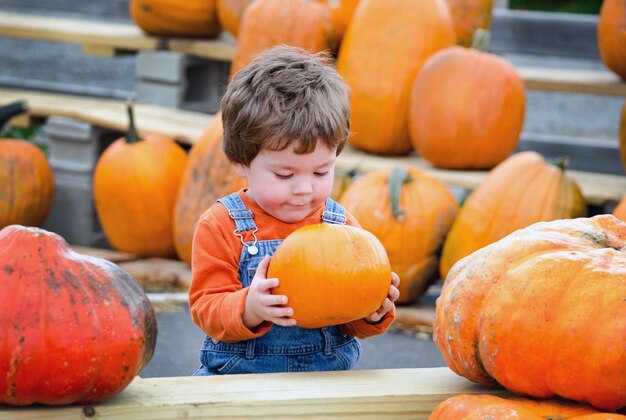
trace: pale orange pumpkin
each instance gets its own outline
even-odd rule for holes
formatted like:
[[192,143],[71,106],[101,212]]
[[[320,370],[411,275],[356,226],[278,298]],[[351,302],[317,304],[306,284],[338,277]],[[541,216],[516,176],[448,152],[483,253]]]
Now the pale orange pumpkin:
[[[410,136],[413,146],[422,157],[437,167],[455,169],[490,169],[508,157],[518,144],[525,113],[525,89],[523,81],[512,64],[504,58],[486,52],[486,43],[479,49],[454,46],[440,51],[430,57],[416,78],[411,91],[408,119]],[[477,33],[486,38],[488,33],[482,32]]]
[[[448,398],[439,404],[429,416],[429,420],[491,419],[506,420],[522,419],[529,420],[562,419],[591,420],[590,415],[602,413],[586,405],[580,404],[565,400],[535,400],[524,398],[504,398],[488,394],[476,395],[461,394]],[[626,416],[610,413],[603,413],[605,417],[599,416],[598,419],[611,420],[626,419]]]
[[183,148],[171,139],[155,134],[146,134],[140,138],[135,129],[132,109],[129,105],[129,128],[125,136],[112,143],[99,158],[94,173],[93,191],[96,211],[107,239],[116,250],[150,257],[175,257],[175,252],[172,235],[172,228],[174,207],[180,183],[187,161],[187,156]]
[[624,349],[624,333],[626,329],[626,224],[612,215],[599,215],[591,218],[563,219],[533,224],[471,254],[457,263],[447,276],[436,306],[433,338],[448,366],[456,373],[472,381],[488,386],[498,383],[514,393],[539,398],[551,398],[557,396],[588,403],[603,410],[614,410],[626,406],[626,353]]
[[514,154],[492,170],[482,182],[469,196],[459,212],[445,241],[440,262],[440,271],[444,279],[455,262],[475,251],[500,239],[518,229],[526,227],[535,222],[584,216],[586,212],[586,203],[578,186],[566,173],[563,162],[560,166],[549,163],[539,153],[528,151]]
[[439,276],[438,262],[439,258],[438,252],[450,227],[458,211],[458,206],[453,195],[441,181],[426,174],[416,168],[408,166],[399,166],[392,169],[373,171],[357,179],[349,186],[340,199],[340,203],[359,220],[362,227],[372,233],[381,241],[389,257],[391,268],[400,278],[398,303],[407,303],[415,301]]
[[361,0],[345,33],[337,61],[337,68],[352,90],[351,105],[352,110],[350,143],[357,148],[372,152],[386,154],[403,154],[412,150],[407,121],[410,89],[418,72],[427,58],[438,50],[454,45],[456,41],[452,19],[448,5],[444,0]]
[[216,0],[187,0],[183,1],[173,0],[131,0],[129,4],[129,12],[132,19],[138,27],[147,33],[153,35],[192,37],[216,37],[222,30],[218,17]]
[[336,49],[337,41],[332,26],[330,11],[327,7],[317,2],[308,0],[256,0],[245,9],[239,29],[237,43],[231,66],[231,76],[248,64],[255,55],[266,49],[283,44],[301,48],[311,52],[317,52]]
[[228,160],[222,149],[223,130],[221,113],[217,113],[206,128],[202,135],[190,150],[187,164],[181,182],[175,206],[173,229],[174,245],[178,256],[182,261],[191,262],[191,250],[193,237],[197,220],[204,211],[219,198],[245,187],[245,180],[237,175],[232,164]]
[[318,328],[326,326],[342,324],[369,316],[379,308],[387,295],[391,282],[391,271],[388,258],[383,246],[375,236],[366,230],[353,226],[321,223],[303,227],[291,233],[280,245],[273,256],[268,269],[267,278],[279,278],[279,284],[271,293],[288,296],[288,305],[294,309],[293,318],[297,320],[297,325],[306,328]]
[[455,31],[457,39],[457,44],[466,47],[471,46],[475,31],[478,29],[490,30],[492,20],[493,0],[447,0],[450,7],[455,26]]
[[601,58],[605,65],[613,72],[626,81],[626,2],[623,0],[604,0],[600,11],[597,29],[597,40]]

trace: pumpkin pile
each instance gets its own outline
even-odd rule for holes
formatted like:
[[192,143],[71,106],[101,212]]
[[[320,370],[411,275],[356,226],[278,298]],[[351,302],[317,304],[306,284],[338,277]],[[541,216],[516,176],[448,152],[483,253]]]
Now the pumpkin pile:
[[27,405],[38,403],[49,405],[80,404],[94,403],[121,392],[150,361],[155,348],[157,333],[156,317],[151,304],[141,286],[127,273],[114,264],[99,258],[78,254],[70,249],[64,239],[56,234],[37,228],[12,225],[0,230],[0,303],[0,404]]

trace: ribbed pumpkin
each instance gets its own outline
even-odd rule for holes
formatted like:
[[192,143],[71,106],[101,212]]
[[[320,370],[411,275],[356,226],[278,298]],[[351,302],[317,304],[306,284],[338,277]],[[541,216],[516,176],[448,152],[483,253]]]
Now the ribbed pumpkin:
[[445,241],[440,263],[440,272],[444,278],[454,263],[475,251],[502,238],[516,230],[530,225],[535,222],[584,216],[586,212],[586,204],[578,186],[565,172],[565,168],[547,162],[540,154],[530,151],[514,154],[491,171],[478,187],[472,192],[459,212]]
[[445,0],[362,0],[355,12],[344,36],[337,60],[337,68],[352,89],[351,106],[352,111],[350,143],[356,148],[383,154],[401,154],[409,152],[413,147],[410,140],[407,120],[410,89],[418,72],[427,58],[437,51],[455,44],[453,23],[449,8]]
[[[456,169],[490,169],[508,157],[517,145],[524,121],[525,109],[525,88],[522,80],[512,64],[502,57],[486,52],[486,41],[479,49],[454,46],[438,52],[429,58],[415,80],[411,92],[408,120],[412,144],[421,156],[437,167]],[[487,33],[480,31],[479,35],[487,39]],[[479,43],[484,38],[477,38]]]
[[267,278],[279,278],[279,285],[273,289],[272,294],[288,296],[288,305],[294,309],[293,318],[297,320],[297,325],[306,328],[318,328],[326,326],[342,324],[369,316],[379,308],[387,295],[391,282],[391,271],[388,258],[380,241],[371,233],[361,228],[344,225],[320,223],[303,227],[291,233],[280,245],[273,256],[268,269]]
[[312,52],[316,52],[336,49],[337,41],[332,26],[330,11],[327,7],[314,1],[306,0],[257,0],[245,9],[239,30],[237,44],[231,66],[231,76],[247,65],[255,55],[268,48],[284,44],[305,49]]
[[520,419],[529,420],[562,419],[590,420],[595,418],[599,420],[620,419],[626,419],[626,416],[606,412],[603,416],[594,417],[589,415],[602,413],[587,405],[579,404],[564,400],[535,400],[524,398],[503,398],[487,394],[479,395],[471,395],[461,394],[447,399],[440,403],[429,416],[429,420],[491,419],[506,420]]
[[191,148],[187,165],[183,175],[175,207],[173,231],[176,253],[181,260],[191,263],[191,246],[196,223],[201,214],[220,197],[227,195],[244,187],[245,180],[237,175],[232,164],[227,159],[222,149],[223,130],[221,113],[217,113],[213,118],[198,141]]
[[622,105],[622,116],[620,117],[619,128],[619,146],[620,154],[622,157],[622,162],[624,165],[624,170],[626,170],[626,101],[624,101],[624,105]]
[[438,264],[439,258],[438,252],[451,225],[458,211],[458,206],[453,195],[442,182],[413,167],[399,166],[392,169],[371,172],[359,178],[352,183],[341,197],[340,203],[358,219],[362,227],[375,235],[382,243],[389,257],[391,268],[400,278],[398,303],[414,302],[439,276]]
[[[53,172],[45,155],[38,147],[29,142],[21,140],[0,138],[0,229],[11,224],[19,224],[29,226],[38,226],[43,222],[51,207],[55,189]],[[12,117],[26,112],[28,106],[23,102],[19,101],[7,105],[0,109],[0,129]]]
[[626,79],[626,1],[622,0],[604,0],[600,11],[597,30],[598,45],[601,58],[606,66],[624,80]]
[[626,224],[610,214],[590,218],[564,219],[533,224],[471,254],[457,263],[447,277],[437,303],[434,324],[434,340],[449,367],[458,374],[472,381],[488,386],[498,383],[514,393],[539,398],[561,397],[586,402],[606,411],[626,406],[626,353],[624,349],[624,334],[626,330]]
[[156,344],[157,332],[156,316],[150,302],[140,285],[127,273],[114,264],[99,258],[78,254],[70,249],[64,239],[56,234],[37,228],[12,225],[0,230],[0,259],[3,267],[0,271],[0,389],[0,404],[25,405],[39,403],[49,405],[80,404],[94,403],[121,392],[150,361]]
[[624,195],[618,204],[615,208],[613,212],[613,215],[618,218],[625,222],[626,222],[626,195]]
[[254,0],[217,0],[217,9],[218,17],[223,29],[227,31],[236,37],[238,34],[242,17],[245,10]]
[[457,44],[468,48],[472,43],[475,31],[479,29],[490,30],[492,20],[493,0],[447,0],[450,7],[455,27],[455,31],[457,39]]
[[148,34],[155,35],[190,37],[216,37],[222,30],[217,13],[217,0],[187,0],[183,1],[173,0],[130,0],[129,7],[130,16],[137,26]]
[[99,158],[95,169],[93,190],[96,211],[105,234],[112,246],[118,250],[143,256],[160,257],[175,257],[172,229],[176,198],[187,160],[186,152],[171,139],[155,134],[146,134],[140,138],[135,128],[132,109],[129,105],[129,128],[125,136],[112,143]]

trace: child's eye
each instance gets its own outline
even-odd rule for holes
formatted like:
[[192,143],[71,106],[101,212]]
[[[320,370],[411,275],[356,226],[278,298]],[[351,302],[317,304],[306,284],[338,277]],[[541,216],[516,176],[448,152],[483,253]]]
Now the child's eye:
[[275,176],[280,179],[288,179],[292,177],[294,175],[292,174],[283,174],[275,173]]
[[329,174],[329,171],[321,171],[319,172],[315,172],[314,175],[318,177],[323,177]]

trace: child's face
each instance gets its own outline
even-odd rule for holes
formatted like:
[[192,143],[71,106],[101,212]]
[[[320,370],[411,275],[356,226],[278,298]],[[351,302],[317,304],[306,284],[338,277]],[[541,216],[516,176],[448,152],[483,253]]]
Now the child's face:
[[333,184],[335,162],[336,158],[336,149],[330,149],[322,142],[318,140],[315,150],[308,154],[296,154],[292,145],[281,151],[261,150],[248,167],[238,164],[234,165],[239,175],[247,178],[248,182],[247,194],[256,201],[258,205],[270,215],[284,222],[291,223],[300,221],[321,205],[331,193]]

